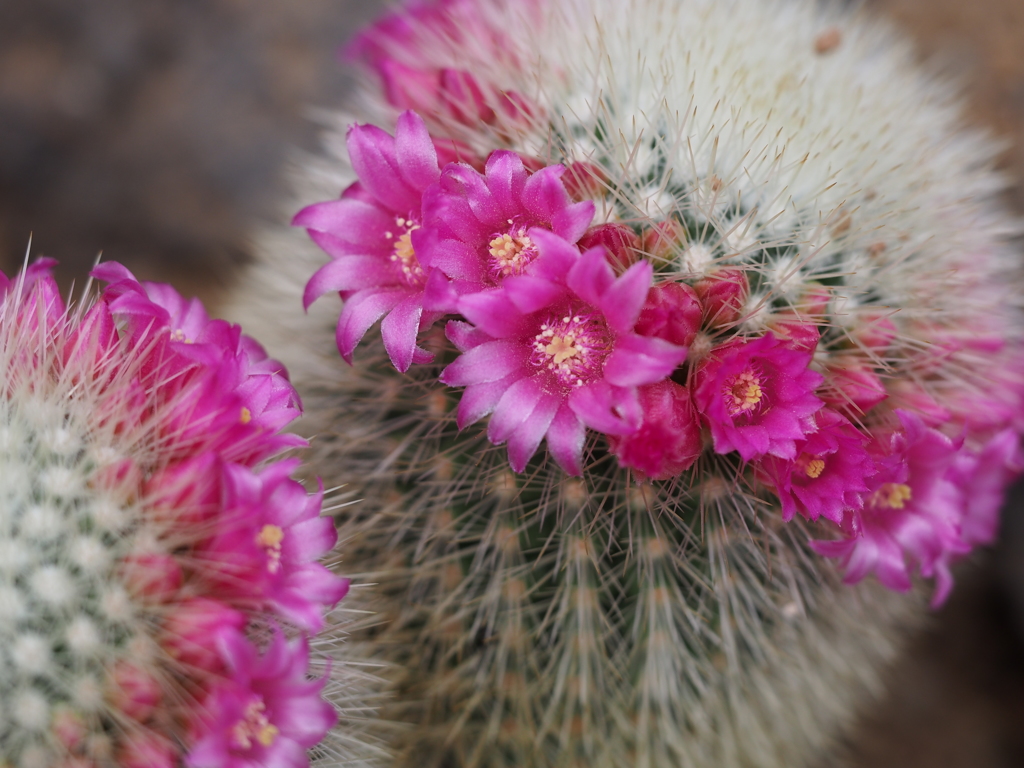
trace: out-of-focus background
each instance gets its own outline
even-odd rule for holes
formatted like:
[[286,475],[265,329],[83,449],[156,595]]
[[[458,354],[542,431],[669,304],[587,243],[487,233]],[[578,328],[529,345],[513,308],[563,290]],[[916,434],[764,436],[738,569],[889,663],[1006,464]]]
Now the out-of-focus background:
[[[246,259],[252,225],[276,216],[289,160],[316,147],[317,128],[309,118],[311,107],[338,105],[348,86],[345,70],[336,62],[336,48],[382,7],[377,0],[0,0],[0,266],[17,268],[32,237],[31,254],[60,258],[62,283],[82,277],[98,255],[123,262],[143,278],[171,281],[181,290],[214,302]],[[850,745],[860,768],[996,768],[1024,766],[1024,492],[1019,492],[1006,509],[1002,543],[963,570],[951,601],[913,642],[911,652],[891,674],[889,696],[866,714]],[[970,99],[966,120],[989,128],[1008,142],[1001,164],[1016,180],[1006,200],[1024,213],[1024,0],[865,0],[870,11],[890,17],[916,41],[922,56],[964,79]]]

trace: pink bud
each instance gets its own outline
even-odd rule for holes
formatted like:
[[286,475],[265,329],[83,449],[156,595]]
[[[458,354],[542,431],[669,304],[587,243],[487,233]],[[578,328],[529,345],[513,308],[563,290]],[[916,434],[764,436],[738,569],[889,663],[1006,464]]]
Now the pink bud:
[[118,755],[119,759],[118,764],[119,768],[175,768],[179,756],[176,749],[165,739],[148,729],[141,729],[127,734],[121,743]]
[[156,602],[166,602],[175,596],[182,583],[183,577],[182,571],[176,559],[171,556],[160,553],[143,553],[130,555],[123,561],[121,568],[121,578],[133,595],[150,599]]
[[52,730],[58,741],[69,750],[75,750],[83,744],[86,734],[86,726],[83,716],[64,705],[56,707],[52,722]]
[[706,322],[713,326],[733,323],[738,320],[749,295],[749,284],[745,271],[737,268],[722,268],[712,273],[706,278],[697,283],[695,287],[697,293],[704,305],[704,315]]
[[604,196],[608,190],[609,181],[607,175],[601,166],[586,162],[569,163],[561,179],[568,193],[573,200],[591,199]]
[[207,671],[216,671],[222,667],[221,657],[212,644],[212,638],[226,627],[241,631],[246,624],[245,615],[219,602],[204,598],[190,598],[179,605],[164,622],[162,644],[169,654],[180,662]]
[[914,412],[930,427],[937,427],[948,422],[951,418],[950,412],[944,408],[926,391],[913,381],[904,379],[892,382],[891,387],[892,406]]
[[635,332],[640,335],[661,338],[680,346],[689,347],[700,329],[703,309],[694,290],[684,283],[666,282],[652,287],[649,291],[635,327]]
[[121,661],[116,664],[111,674],[108,696],[112,705],[130,717],[143,723],[152,713],[161,700],[162,692],[160,685],[150,674],[137,665],[129,661]]
[[399,109],[408,109],[427,114],[436,112],[441,102],[441,86],[439,73],[435,70],[426,71],[408,67],[392,59],[387,59],[380,64],[379,71],[383,81],[385,97],[389,103]]
[[611,453],[618,457],[620,465],[633,469],[639,476],[657,480],[669,479],[688,469],[696,460],[702,450],[700,425],[688,389],[667,379],[657,383],[640,387],[639,394],[643,415],[641,426],[635,433],[624,437],[608,436]]
[[814,318],[822,317],[827,314],[829,302],[832,296],[831,290],[826,286],[812,283],[802,293],[796,302],[794,307],[801,315]]
[[657,223],[643,235],[643,250],[654,257],[663,259],[671,257],[685,240],[686,230],[682,224],[672,219]]
[[470,147],[462,142],[453,139],[431,137],[437,156],[438,163],[441,168],[450,163],[459,162],[467,164],[482,173],[485,166],[484,161],[474,153]]
[[621,270],[625,270],[637,260],[640,241],[637,235],[629,227],[619,224],[609,223],[592,227],[585,232],[578,243],[581,250],[585,250],[599,246],[604,246],[610,254],[612,264]]
[[858,323],[852,334],[853,338],[866,348],[881,351],[887,350],[898,333],[896,326],[890,318],[889,313],[875,312],[865,312],[858,315]]
[[203,524],[219,513],[221,506],[221,486],[224,466],[216,453],[205,453],[159,471],[145,483],[144,497],[147,501],[147,513],[156,521],[172,527],[190,527]]
[[772,324],[772,329],[778,336],[786,340],[792,348],[807,352],[815,352],[820,338],[820,334],[816,325],[805,322],[785,320]]
[[442,100],[456,120],[467,125],[474,125],[479,123],[492,124],[496,121],[496,113],[488,103],[482,90],[474,77],[468,71],[445,68],[440,71],[440,83]]
[[863,415],[888,397],[885,387],[877,375],[859,363],[851,361],[846,365],[830,367],[828,379],[832,386],[821,393],[821,399],[838,410],[854,417]]

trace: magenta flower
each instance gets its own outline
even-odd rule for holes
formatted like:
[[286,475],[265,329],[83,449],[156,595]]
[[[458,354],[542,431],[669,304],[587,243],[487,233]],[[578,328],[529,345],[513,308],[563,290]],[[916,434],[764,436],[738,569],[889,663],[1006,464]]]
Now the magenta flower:
[[918,415],[897,410],[902,429],[890,436],[876,461],[879,472],[870,483],[874,491],[867,497],[863,509],[843,525],[848,537],[837,541],[813,542],[814,549],[823,555],[841,558],[846,569],[845,581],[855,583],[873,570],[884,585],[894,590],[909,591],[911,583],[906,557],[917,563],[922,576],[936,578],[936,589],[932,601],[933,607],[943,603],[952,587],[951,560],[970,551],[971,547],[962,536],[964,501],[962,490],[950,477],[959,446],[943,434],[926,426]]
[[609,435],[609,451],[617,457],[621,466],[633,469],[642,479],[663,480],[675,477],[693,465],[702,450],[699,419],[686,388],[668,379],[639,387],[639,397],[643,416],[641,426],[632,434],[620,436]]
[[216,635],[216,643],[231,675],[209,692],[202,706],[203,714],[194,724],[195,742],[185,759],[185,765],[193,768],[305,768],[310,764],[306,749],[318,743],[337,720],[335,710],[319,696],[326,680],[310,681],[307,677],[309,657],[308,640],[300,639],[288,642],[280,631],[275,631],[268,648],[262,656],[240,633],[228,631]]
[[316,272],[305,287],[304,300],[305,307],[327,292],[339,291],[345,301],[337,326],[337,344],[343,358],[351,364],[353,351],[368,329],[383,316],[381,330],[385,348],[396,368],[403,373],[414,363],[429,362],[433,356],[416,346],[417,332],[431,325],[445,311],[424,313],[424,294],[432,270],[421,257],[422,195],[439,177],[436,151],[422,119],[411,111],[399,116],[394,138],[373,125],[356,125],[349,130],[347,144],[352,165],[359,179],[339,200],[310,205],[296,215],[292,224],[306,227],[311,237],[333,260]]
[[576,243],[586,231],[594,215],[593,201],[572,202],[561,179],[565,169],[562,165],[547,166],[530,175],[520,156],[513,152],[500,150],[490,154],[483,174],[464,164],[451,164],[445,167],[438,184],[427,191],[423,203],[425,227],[430,233],[427,249],[430,263],[455,281],[458,292],[468,292],[499,284],[507,278],[521,275],[538,256],[540,248],[530,233],[533,228],[548,230],[569,243]]
[[768,454],[790,460],[797,457],[796,443],[815,429],[813,415],[823,404],[813,393],[823,377],[808,368],[812,356],[810,352],[793,349],[769,332],[756,340],[732,342],[711,351],[709,359],[697,373],[694,398],[698,408],[711,430],[715,451],[722,454],[737,451],[746,462]]
[[441,381],[451,386],[466,386],[457,414],[460,429],[491,413],[487,436],[495,445],[508,441],[510,462],[515,471],[521,472],[545,436],[551,455],[570,474],[580,474],[585,426],[610,435],[628,435],[638,430],[643,416],[636,387],[664,379],[684,360],[686,349],[657,338],[639,336],[632,331],[652,280],[652,268],[645,262],[637,263],[616,280],[602,248],[581,253],[566,240],[536,227],[526,234],[540,252],[523,273],[507,277],[499,287],[461,297],[458,310],[472,325],[456,321],[448,324],[448,336],[463,353],[441,373]]
[[994,540],[998,529],[999,513],[1007,486],[1024,468],[1024,457],[1021,450],[1019,435],[1012,429],[1005,429],[994,436],[978,451],[962,449],[958,452],[950,474],[952,480],[962,490],[964,501],[964,512],[961,528],[961,536],[969,545],[991,544]]
[[763,478],[774,488],[780,499],[784,521],[790,521],[797,510],[808,520],[816,520],[822,516],[838,524],[842,522],[845,510],[858,510],[870,489],[866,481],[877,472],[875,463],[866,448],[867,440],[846,418],[827,408],[823,408],[815,414],[816,431],[796,443],[796,458],[784,459],[773,456],[764,456],[758,467]]
[[[397,109],[411,109],[429,116],[447,117],[467,125],[493,124],[499,111],[510,119],[535,112],[520,94],[479,80],[466,69],[438,63],[445,47],[455,52],[459,62],[465,62],[467,52],[480,51],[487,42],[488,59],[504,56],[513,69],[518,68],[502,38],[503,30],[494,27],[476,2],[464,0],[438,0],[434,2],[415,2],[408,4],[399,12],[388,14],[360,33],[344,51],[344,59],[363,62],[380,77],[386,100]],[[528,0],[519,4],[524,11],[535,4],[535,0]]]
[[294,435],[277,433],[301,414],[301,402],[282,364],[268,357],[264,349],[255,340],[242,334],[240,327],[221,320],[211,320],[198,300],[185,300],[167,284],[141,283],[121,264],[103,263],[94,269],[91,276],[110,283],[103,297],[112,317],[126,320],[135,345],[146,351],[147,361],[140,373],[144,384],[162,383],[168,402],[162,415],[164,432],[175,434],[181,452],[194,453],[215,450],[230,460],[251,463],[290,448],[306,445],[304,440]]
[[257,474],[245,467],[230,464],[211,468],[223,474],[223,511],[216,523],[216,532],[197,548],[197,557],[205,561],[207,577],[216,582],[220,594],[268,605],[285,618],[307,631],[316,632],[323,627],[323,608],[333,606],[347,594],[348,581],[337,577],[317,561],[335,545],[337,538],[332,519],[320,516],[321,494],[307,495],[304,488],[289,476],[300,465],[298,460],[279,461]]

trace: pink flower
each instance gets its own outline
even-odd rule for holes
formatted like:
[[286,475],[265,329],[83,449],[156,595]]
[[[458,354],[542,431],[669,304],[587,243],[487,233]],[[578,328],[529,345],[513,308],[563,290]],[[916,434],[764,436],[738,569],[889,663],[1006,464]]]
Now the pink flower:
[[320,516],[321,494],[309,496],[301,485],[288,477],[299,465],[299,460],[278,461],[257,474],[245,467],[229,464],[219,466],[224,490],[223,511],[216,521],[213,535],[198,546],[196,556],[204,561],[203,572],[217,584],[217,594],[243,600],[250,599],[269,605],[281,615],[307,631],[316,632],[323,627],[323,607],[332,607],[347,594],[348,581],[337,577],[316,561],[333,547],[338,538],[331,518]]
[[1013,429],[1005,429],[993,437],[978,451],[962,449],[958,452],[951,471],[951,478],[962,491],[964,499],[964,514],[961,526],[961,537],[970,545],[989,544],[994,541],[998,529],[999,513],[1007,486],[1024,468],[1024,457],[1021,450],[1019,435]]
[[789,521],[797,511],[809,520],[816,520],[822,516],[838,524],[842,522],[845,511],[859,509],[863,504],[863,499],[870,489],[866,481],[877,472],[875,463],[866,449],[867,439],[847,419],[826,407],[815,413],[816,430],[796,444],[796,459],[783,459],[773,456],[764,456],[759,466],[760,473],[779,495],[784,520]]
[[917,415],[897,410],[902,429],[888,437],[876,460],[879,471],[870,484],[874,492],[866,499],[863,509],[843,525],[848,538],[827,542],[813,542],[814,549],[823,555],[841,558],[846,569],[846,582],[854,584],[873,570],[884,585],[896,591],[910,590],[911,582],[906,556],[917,563],[922,576],[936,578],[936,589],[932,601],[933,606],[941,605],[952,589],[952,576],[949,567],[953,558],[967,553],[971,548],[961,535],[964,501],[961,489],[949,478],[959,446],[941,433],[928,427]]
[[550,231],[569,243],[576,243],[587,229],[594,215],[594,204],[591,200],[573,203],[560,178],[566,169],[560,165],[548,166],[530,175],[519,155],[513,152],[500,150],[489,155],[483,175],[467,165],[453,164],[446,166],[437,185],[428,190],[424,197],[424,225],[431,235],[427,247],[430,263],[456,282],[456,291],[464,293],[499,284],[507,278],[521,275],[540,252],[530,233],[531,229],[538,228]]
[[394,138],[373,125],[356,125],[349,130],[347,145],[359,182],[346,190],[341,199],[309,206],[296,215],[292,224],[306,227],[312,239],[332,257],[332,261],[315,273],[305,288],[304,303],[307,308],[316,298],[330,291],[339,291],[345,301],[337,326],[337,345],[344,359],[351,363],[353,351],[368,329],[383,316],[381,328],[385,348],[397,370],[404,372],[414,363],[429,362],[433,356],[415,346],[418,332],[432,324],[442,313],[424,311],[424,294],[431,271],[421,254],[422,218],[421,201],[424,191],[439,178],[436,151],[421,117],[412,112],[404,112],[398,119]]
[[227,631],[216,635],[216,644],[231,676],[211,690],[202,706],[203,714],[195,723],[195,741],[184,762],[190,768],[305,768],[310,764],[306,750],[318,743],[337,720],[336,711],[319,696],[326,680],[309,681],[307,677],[309,649],[307,640],[301,638],[288,643],[280,631],[275,632],[265,653],[259,657],[254,647],[237,632]]
[[[159,416],[165,432],[175,434],[181,453],[217,450],[229,459],[250,464],[292,447],[305,446],[305,441],[292,434],[276,434],[301,414],[301,402],[281,363],[268,358],[264,349],[236,325],[209,319],[199,300],[185,300],[168,285],[140,282],[119,263],[104,263],[94,269],[91,276],[110,283],[103,296],[112,316],[128,321],[132,342],[145,354],[139,373],[142,383],[159,388],[166,405]],[[113,342],[105,323],[99,330],[106,340],[102,347],[108,353]]]
[[461,297],[458,310],[472,325],[452,320],[448,326],[448,336],[464,354],[441,372],[442,383],[466,387],[457,414],[460,429],[492,412],[487,435],[494,444],[509,443],[509,458],[514,471],[522,471],[545,437],[551,454],[563,469],[572,474],[580,473],[585,426],[613,436],[631,434],[639,428],[643,416],[636,387],[666,378],[685,357],[686,349],[657,338],[639,336],[632,331],[651,283],[652,270],[648,262],[637,263],[616,280],[602,248],[580,253],[573,245],[543,229],[533,228],[526,235],[540,251],[522,273],[505,278],[500,287]]
[[[459,62],[465,62],[467,52],[487,50],[490,59],[505,57],[510,65],[514,62],[502,40],[502,31],[491,24],[476,2],[464,0],[437,0],[437,2],[412,2],[398,12],[388,14],[360,33],[344,51],[344,59],[363,62],[381,78],[386,100],[397,109],[412,109],[427,115],[452,119],[467,125],[494,124],[498,111],[510,118],[535,112],[520,94],[479,80],[466,69],[438,63],[445,49],[456,52]],[[520,5],[527,7],[535,1],[529,0]]]
[[643,416],[641,425],[634,433],[623,436],[610,435],[608,439],[611,453],[617,457],[621,466],[633,469],[642,479],[663,480],[677,476],[693,464],[702,451],[699,419],[692,404],[689,391],[684,387],[668,379],[639,387],[639,397]]
[[246,618],[242,613],[217,600],[204,597],[194,597],[182,601],[172,609],[163,624],[161,644],[172,657],[187,667],[209,672],[219,671],[223,662],[217,651],[210,646],[210,638],[227,629],[239,631],[246,625]]
[[716,270],[706,278],[695,285],[696,292],[703,304],[705,321],[712,326],[730,325],[738,320],[749,295],[749,281],[743,269],[727,267]]
[[709,359],[697,373],[694,398],[698,408],[711,430],[715,451],[722,454],[737,451],[746,462],[768,454],[790,460],[797,457],[796,441],[802,440],[815,429],[812,416],[823,405],[813,392],[822,380],[821,375],[808,369],[812,353],[791,348],[769,332],[762,337],[749,341],[736,341],[712,350]]

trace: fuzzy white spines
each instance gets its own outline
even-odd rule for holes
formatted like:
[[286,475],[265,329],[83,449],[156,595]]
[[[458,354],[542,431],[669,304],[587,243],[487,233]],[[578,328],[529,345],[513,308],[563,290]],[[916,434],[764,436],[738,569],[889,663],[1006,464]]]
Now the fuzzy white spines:
[[[237,294],[235,313],[251,325],[274,316],[264,335],[288,364],[305,399],[318,472],[357,484],[367,499],[348,522],[350,565],[376,584],[377,626],[362,635],[367,655],[389,660],[397,698],[384,716],[415,724],[396,737],[404,765],[804,765],[833,739],[895,651],[901,630],[919,620],[919,603],[872,586],[844,587],[832,565],[809,552],[803,527],[784,528],[773,510],[714,476],[699,488],[675,489],[700,511],[699,519],[679,525],[671,498],[642,499],[625,482],[618,490],[574,485],[548,465],[517,485],[497,451],[472,431],[453,445],[448,404],[421,379],[404,382],[387,372],[380,349],[357,352],[354,370],[337,361],[332,331],[336,308],[316,304],[306,319],[296,314],[303,284],[324,259],[299,233],[272,232],[261,240],[261,260]],[[547,161],[597,162],[610,176],[597,210],[606,220],[645,221],[675,213],[692,224],[688,239],[660,257],[659,272],[695,275],[741,262],[760,277],[741,321],[751,334],[760,333],[778,311],[805,303],[808,286],[828,281],[833,295],[823,317],[855,354],[872,356],[855,332],[881,310],[898,325],[894,351],[880,362],[911,379],[935,364],[933,331],[994,326],[1003,338],[1019,338],[1020,318],[1008,299],[1018,281],[1016,255],[1005,242],[1016,226],[993,200],[1003,181],[989,169],[994,147],[984,136],[961,130],[951,88],[919,73],[906,46],[876,24],[799,2],[559,2],[531,4],[464,3],[500,32],[500,50],[491,37],[454,45],[434,34],[416,51],[439,67],[468,68],[481,80],[522,94],[540,109],[528,120],[501,116],[489,127],[435,117],[440,130],[482,153],[504,146]],[[340,139],[353,117],[341,116],[328,140],[330,158],[310,161],[300,180],[300,199],[287,210],[332,197],[354,180]],[[946,375],[926,385],[931,397],[980,386],[978,371],[993,375],[994,357],[967,349],[937,361]],[[395,114],[372,86],[362,90],[360,119],[390,127]],[[819,54],[815,40],[836,25],[840,45]],[[538,538],[524,532],[546,520],[550,527]]]

